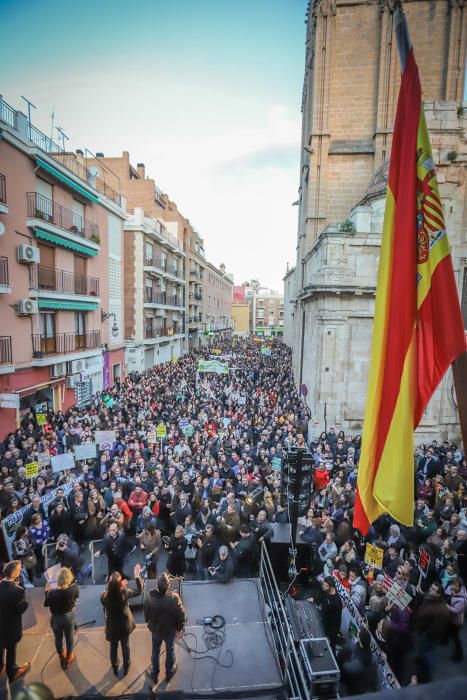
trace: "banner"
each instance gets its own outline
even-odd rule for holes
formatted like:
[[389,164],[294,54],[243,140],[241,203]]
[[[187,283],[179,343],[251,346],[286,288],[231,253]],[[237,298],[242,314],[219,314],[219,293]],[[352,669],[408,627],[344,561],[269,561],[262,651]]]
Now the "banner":
[[[28,504],[10,515],[4,518],[1,524],[3,534],[5,543],[9,557],[13,556],[12,544],[16,535],[16,531],[21,524],[26,513],[31,509],[32,505]],[[44,507],[47,513],[49,504],[56,498],[58,487],[64,490],[65,495],[68,495],[71,490],[74,483],[79,480],[75,475],[65,484],[61,485],[45,494],[41,498],[41,503]]]
[[110,353],[106,350],[103,357],[103,389],[106,390],[109,388],[111,383],[110,378]]
[[76,445],[74,449],[75,459],[80,460],[91,459],[95,459],[97,455],[97,448],[96,443],[83,443],[79,445]]
[[217,360],[199,360],[197,371],[205,373],[228,374],[229,370],[229,366],[228,363],[223,363]]
[[[348,644],[355,644],[359,629],[363,626],[368,629],[366,621],[362,616],[351,599],[347,590],[337,578],[333,576],[334,580],[334,584],[343,604],[341,627],[341,632]],[[370,632],[370,647],[373,659],[376,665],[377,673],[378,690],[387,689],[395,689],[400,687],[399,683],[388,663],[385,656],[374,639]]]
[[75,465],[74,455],[70,452],[62,454],[51,457],[52,472],[56,473],[68,469],[74,469]]

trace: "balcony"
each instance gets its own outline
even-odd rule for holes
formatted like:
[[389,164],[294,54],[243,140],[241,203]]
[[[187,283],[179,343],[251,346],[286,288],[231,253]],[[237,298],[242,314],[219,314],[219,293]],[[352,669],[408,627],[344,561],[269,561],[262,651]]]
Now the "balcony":
[[39,265],[31,265],[29,268],[30,288],[35,290],[51,292],[69,295],[75,295],[99,297],[99,278],[87,276],[59,269],[51,268]]
[[8,209],[6,193],[6,177],[0,172],[0,213],[8,213]]
[[12,343],[11,336],[0,336],[0,366],[8,365],[12,365]]
[[58,355],[99,348],[101,345],[101,331],[93,330],[81,334],[73,333],[62,333],[48,337],[44,337],[39,334],[32,334],[33,358],[41,358],[54,355]]
[[147,267],[153,267],[164,272],[166,271],[167,265],[166,260],[158,257],[154,257],[152,258],[145,258],[144,262],[144,266]]
[[164,305],[166,304],[166,292],[158,292],[150,288],[146,288],[145,293],[145,303],[157,304]]
[[178,282],[184,279],[184,275],[183,271],[168,263],[167,260],[159,257],[155,257],[151,258],[145,258],[144,263],[144,268],[145,272],[160,274],[173,277]]
[[98,225],[84,218],[80,215],[54,202],[48,198],[38,193],[27,193],[27,213],[28,219],[37,221],[34,225],[28,222],[28,226],[35,225],[42,226],[42,221],[75,236],[86,239],[97,245],[100,245],[99,229]]
[[[171,327],[154,327],[156,328],[146,327],[144,330],[144,336],[145,340],[157,340],[163,338],[172,338],[176,336],[180,335],[184,333],[184,329],[183,325],[178,325],[174,323]],[[169,332],[171,328],[172,332]]]
[[8,258],[4,256],[0,256],[0,293],[10,293],[11,289],[9,283],[9,277]]

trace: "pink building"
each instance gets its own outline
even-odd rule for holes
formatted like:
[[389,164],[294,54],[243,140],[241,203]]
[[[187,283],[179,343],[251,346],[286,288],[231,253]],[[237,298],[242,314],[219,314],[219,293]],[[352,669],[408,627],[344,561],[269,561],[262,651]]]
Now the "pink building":
[[105,388],[123,375],[124,350],[123,287],[123,227],[125,208],[121,198],[118,178],[88,152],[68,153],[33,126],[24,114],[11,108],[0,98],[0,316],[2,323],[0,342],[0,437],[15,429],[25,409],[32,408],[38,412],[65,409],[76,403],[84,404],[90,395]]

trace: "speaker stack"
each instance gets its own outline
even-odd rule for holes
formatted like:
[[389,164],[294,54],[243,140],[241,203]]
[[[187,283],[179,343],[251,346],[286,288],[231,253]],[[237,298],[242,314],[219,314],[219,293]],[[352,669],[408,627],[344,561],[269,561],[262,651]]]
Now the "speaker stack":
[[290,447],[287,451],[282,466],[282,478],[281,505],[287,509],[292,527],[292,535],[294,547],[296,543],[296,534],[298,517],[306,513],[309,505],[311,490],[313,471],[313,456],[307,447],[300,448],[294,447]]

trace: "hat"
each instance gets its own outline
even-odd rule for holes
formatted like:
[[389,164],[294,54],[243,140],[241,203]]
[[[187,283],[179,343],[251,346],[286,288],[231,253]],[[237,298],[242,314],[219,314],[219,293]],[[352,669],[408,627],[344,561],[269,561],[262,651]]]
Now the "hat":
[[142,510],[143,513],[151,513],[151,510],[149,506],[144,506]]

